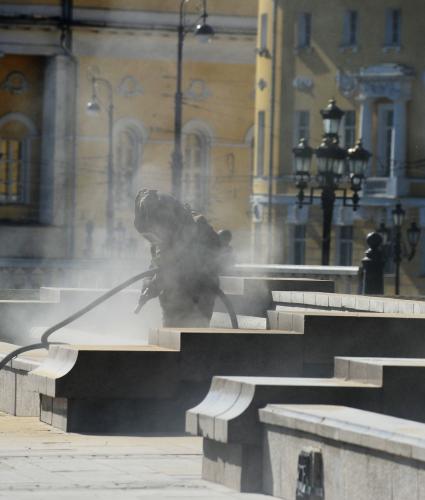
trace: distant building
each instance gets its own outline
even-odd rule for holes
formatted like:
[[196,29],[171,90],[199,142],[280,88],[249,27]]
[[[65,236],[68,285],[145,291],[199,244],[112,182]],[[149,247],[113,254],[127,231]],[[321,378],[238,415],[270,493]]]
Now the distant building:
[[[29,0],[21,2],[0,1],[0,269],[17,266],[22,286],[32,285],[22,277],[27,267],[34,268],[50,259],[61,261],[84,258],[131,257],[139,253],[141,242],[133,227],[133,205],[136,192],[141,187],[171,191],[171,159],[174,125],[174,95],[176,87],[177,27],[180,1],[72,0]],[[234,247],[245,249],[249,240],[250,222],[249,196],[251,191],[254,109],[255,51],[257,0],[207,0],[208,21],[217,33],[212,44],[201,44],[192,36],[193,24],[198,17],[200,1],[185,3],[187,28],[183,56],[183,198],[195,208],[203,211],[216,227],[231,229],[235,236]],[[99,81],[104,78],[110,83],[113,101],[113,175],[108,177],[108,88]],[[105,248],[108,199],[112,199],[113,248]],[[92,76],[99,78],[95,91],[101,108],[97,116],[89,116],[86,105],[93,97]],[[20,285],[10,280],[2,286]]]
[[[318,201],[313,207],[296,208],[295,200],[296,190],[292,173],[292,149],[302,137],[307,138],[312,147],[318,147],[323,131],[320,109],[325,107],[330,98],[335,98],[339,107],[346,111],[340,132],[342,146],[352,146],[357,138],[362,138],[364,146],[373,154],[361,199],[361,208],[357,213],[337,203],[333,219],[332,264],[358,265],[365,249],[365,235],[383,222],[391,228],[391,212],[398,198],[406,210],[406,227],[414,219],[420,226],[425,227],[425,67],[420,49],[425,43],[423,27],[425,4],[419,0],[399,1],[378,0],[367,4],[359,0],[318,2],[314,0],[260,0],[258,20],[256,95],[255,168],[252,199],[253,226],[253,246],[256,252],[256,260],[266,259],[270,252],[273,262],[320,264],[322,212]],[[425,293],[425,233],[415,260],[402,266],[402,293]],[[389,276],[386,289],[392,291],[392,280]]]

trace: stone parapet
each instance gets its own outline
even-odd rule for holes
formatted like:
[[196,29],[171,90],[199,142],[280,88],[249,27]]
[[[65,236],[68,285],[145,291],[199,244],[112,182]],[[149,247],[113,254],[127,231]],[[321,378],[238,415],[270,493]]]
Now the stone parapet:
[[263,492],[278,498],[296,498],[297,490],[303,487],[299,472],[299,464],[300,456],[311,457],[313,452],[320,455],[320,476],[315,487],[326,492],[326,498],[333,500],[342,498],[384,500],[391,498],[395,500],[420,499],[425,483],[425,424],[346,407],[322,405],[269,405],[259,411],[260,421],[264,427]]

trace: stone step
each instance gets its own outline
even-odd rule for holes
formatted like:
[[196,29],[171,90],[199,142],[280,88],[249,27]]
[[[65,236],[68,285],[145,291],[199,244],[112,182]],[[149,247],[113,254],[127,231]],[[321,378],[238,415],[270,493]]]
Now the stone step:
[[[240,329],[244,329],[267,330],[267,320],[265,317],[249,316],[237,314],[238,325]],[[214,312],[210,324],[210,328],[232,328],[231,320],[228,313],[220,312]]]
[[320,378],[214,377],[209,393],[201,403],[186,413],[186,432],[204,437],[204,455],[203,478],[216,481],[242,491],[259,491],[263,479],[249,472],[260,469],[263,461],[261,441],[263,432],[258,417],[258,410],[267,404],[327,404],[349,406],[364,410],[382,413],[400,418],[406,418],[425,422],[425,387],[417,382],[425,376],[425,359],[409,360],[381,360],[375,361],[359,360],[360,363],[378,364],[384,367],[381,378],[375,377],[365,380],[347,379],[335,377],[326,379]]
[[[272,308],[273,303],[272,296],[272,290],[304,290],[330,292],[334,292],[334,282],[331,280],[324,280],[301,278],[287,278],[262,276],[240,277],[230,277],[224,276],[220,278],[220,285],[222,289],[229,297],[232,302],[236,312],[242,315],[265,317],[268,309]],[[217,299],[215,308],[219,312],[225,312],[223,304]]]
[[305,307],[318,309],[368,312],[377,313],[425,314],[425,301],[407,300],[385,297],[357,295],[334,293],[327,293],[323,291],[279,291],[277,290],[272,292],[273,300],[276,305],[296,307]]
[[269,405],[259,411],[259,417],[263,427],[263,443],[264,455],[261,493],[280,498],[296,498],[298,492],[309,483],[312,476],[305,475],[306,482],[299,479],[299,462],[303,460],[321,472],[313,480],[316,491],[326,492],[326,498],[347,498],[385,500],[390,498],[400,500],[418,498],[418,491],[422,491],[425,480],[425,424],[346,407],[323,405]]
[[293,312],[283,311],[269,311],[269,317],[270,327],[294,331],[302,334],[304,376],[331,376],[333,371],[334,356],[344,357],[348,356],[363,357],[403,357],[410,358],[425,357],[425,316],[382,313],[378,315],[373,313],[320,311],[297,311]]
[[334,373],[335,377],[342,378],[346,380],[361,381],[361,382],[382,384],[385,371],[385,377],[389,377],[392,371],[400,372],[399,368],[403,368],[403,372],[406,373],[408,369],[416,369],[418,374],[422,374],[425,367],[425,358],[414,358],[356,357],[335,357],[335,369]]
[[[29,417],[30,416],[39,416],[40,406],[39,396],[38,392],[34,392],[29,381],[28,374],[39,366],[47,356],[47,351],[43,349],[39,349],[23,354],[9,362],[7,366],[0,372],[0,411],[8,413],[12,415]],[[5,356],[16,349],[21,346],[3,342],[0,342],[0,360],[4,359]]]
[[[282,375],[301,375],[303,370],[300,343],[293,338],[301,336],[290,332],[253,330],[209,329],[190,329],[158,329],[151,331],[148,345],[54,345],[50,347],[48,357],[42,365],[31,373],[34,382],[33,389],[41,394],[42,420],[67,431],[88,432],[116,432],[130,429],[139,432],[183,432],[185,411],[201,400],[207,393],[213,374]],[[70,333],[64,330],[65,337]]]

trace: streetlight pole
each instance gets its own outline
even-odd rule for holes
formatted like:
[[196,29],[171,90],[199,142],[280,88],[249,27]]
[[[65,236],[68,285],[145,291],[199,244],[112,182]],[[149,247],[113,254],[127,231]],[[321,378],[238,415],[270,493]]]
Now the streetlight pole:
[[[388,236],[390,233],[383,222],[380,225],[377,231],[382,237],[384,246],[388,248],[392,249],[392,254],[387,251],[387,258],[391,256],[395,265],[395,295],[400,295],[400,268],[403,257],[402,228],[405,216],[405,212],[400,202],[398,202],[392,212],[394,231],[394,239],[388,242]],[[407,260],[411,261],[415,255],[417,246],[420,238],[420,229],[415,222],[412,222],[410,226],[406,231],[408,244],[409,244],[410,250],[407,256]]]
[[402,209],[401,204],[398,203],[393,211],[393,215],[395,223],[395,229],[394,252],[395,274],[395,294],[399,296],[400,290],[400,266],[402,259],[401,233],[401,226],[403,222],[405,211]]
[[92,92],[92,98],[87,104],[88,111],[97,114],[101,109],[100,102],[97,93],[97,85],[102,85],[106,88],[108,99],[108,104],[106,109],[108,118],[108,143],[107,176],[107,181],[106,218],[106,247],[109,252],[112,248],[114,225],[114,211],[113,207],[114,203],[114,163],[113,159],[114,143],[113,129],[114,117],[113,89],[111,84],[107,79],[95,76],[91,76]]
[[174,149],[172,155],[172,192],[176,199],[181,200],[181,181],[183,164],[182,145],[182,72],[183,46],[185,33],[184,22],[184,11],[185,0],[181,0],[178,30],[177,59],[177,68],[175,102],[174,136]]
[[323,214],[322,246],[322,258],[321,265],[329,265],[330,257],[331,234],[333,215],[334,204],[336,198],[334,188],[330,185],[326,184],[323,190],[321,195],[321,199]]
[[[177,67],[176,82],[175,103],[174,126],[174,147],[171,158],[172,180],[172,192],[175,198],[181,200],[182,175],[183,164],[182,143],[182,107],[183,103],[182,82],[182,74],[183,52],[184,39],[186,34],[185,17],[185,5],[190,0],[181,0],[179,12],[179,23],[177,29],[178,36],[177,49]],[[195,35],[207,41],[214,35],[214,30],[206,22],[208,16],[206,8],[206,0],[203,0],[203,13],[200,18],[202,21],[195,26]]]

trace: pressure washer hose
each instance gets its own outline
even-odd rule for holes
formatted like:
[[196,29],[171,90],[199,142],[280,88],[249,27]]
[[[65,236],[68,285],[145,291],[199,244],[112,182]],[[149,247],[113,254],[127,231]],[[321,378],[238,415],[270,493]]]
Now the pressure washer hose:
[[[4,368],[8,362],[20,354],[29,351],[42,348],[48,348],[49,344],[48,339],[53,333],[73,322],[113,296],[134,283],[144,278],[153,276],[157,271],[156,267],[155,269],[150,269],[127,280],[102,295],[83,308],[56,324],[46,330],[41,338],[41,342],[18,348],[5,356],[0,362],[0,370]],[[217,287],[214,291],[220,298],[227,310],[231,320],[232,328],[238,329],[238,322],[237,317],[231,302],[220,288]]]

